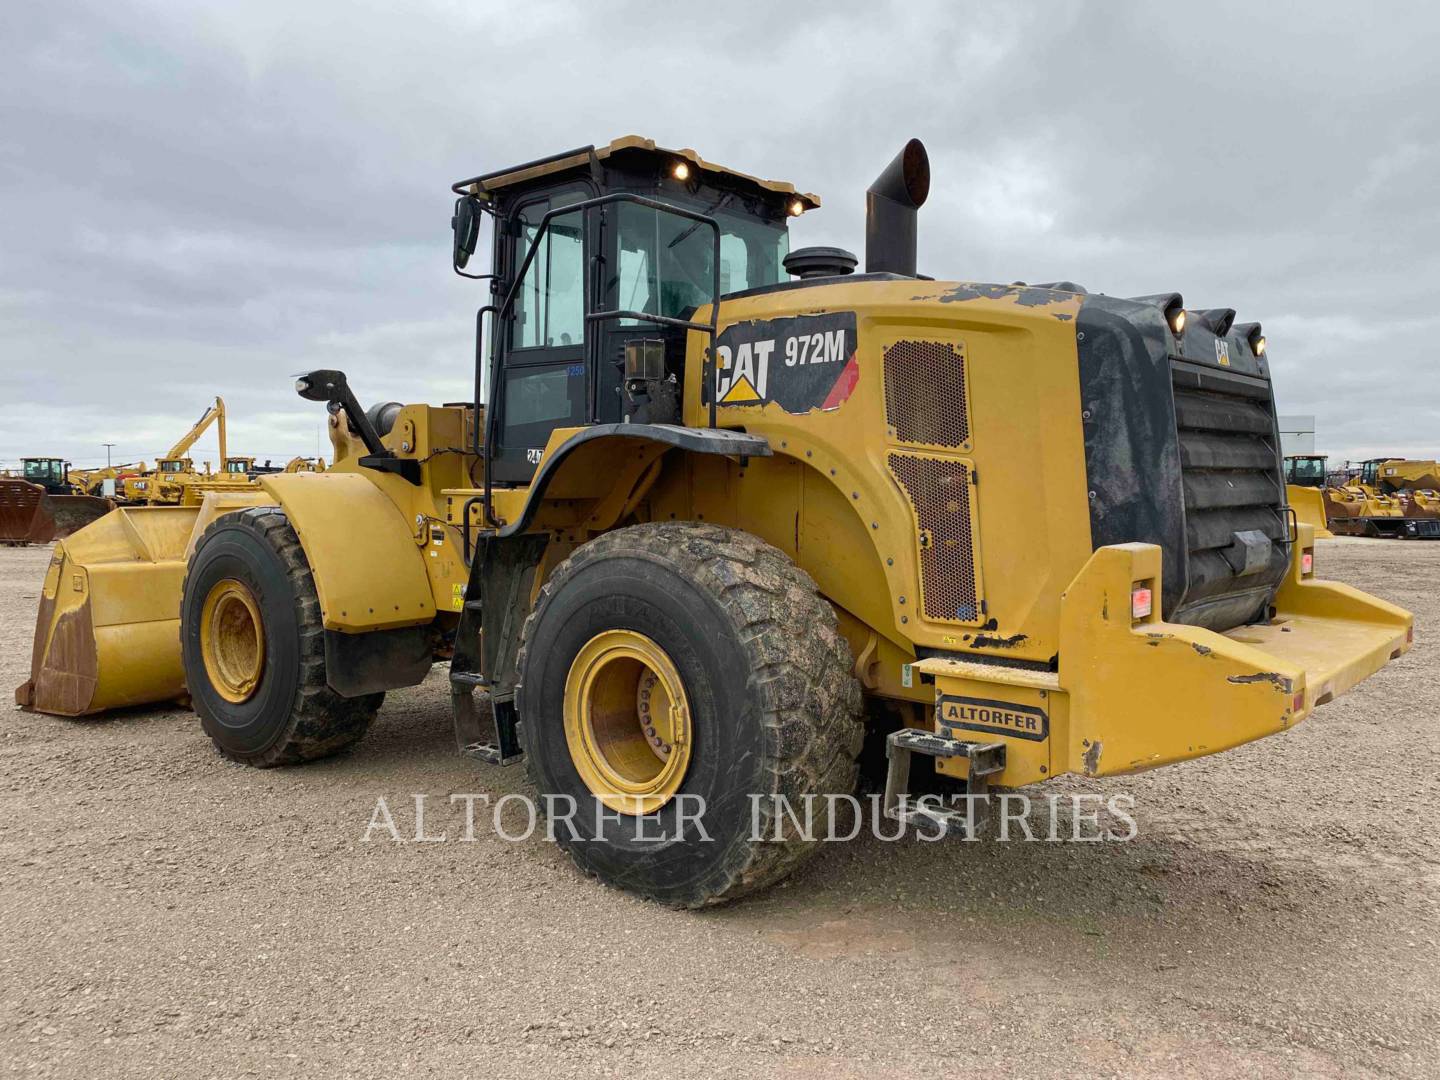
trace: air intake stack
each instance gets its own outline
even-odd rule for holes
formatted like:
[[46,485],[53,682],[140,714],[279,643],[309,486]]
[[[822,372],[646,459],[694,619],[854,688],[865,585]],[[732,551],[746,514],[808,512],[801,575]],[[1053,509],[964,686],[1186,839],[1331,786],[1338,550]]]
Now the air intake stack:
[[919,139],[911,139],[867,190],[865,269],[867,273],[885,272],[912,277],[916,275],[917,255],[917,212],[928,196],[930,177],[928,154]]

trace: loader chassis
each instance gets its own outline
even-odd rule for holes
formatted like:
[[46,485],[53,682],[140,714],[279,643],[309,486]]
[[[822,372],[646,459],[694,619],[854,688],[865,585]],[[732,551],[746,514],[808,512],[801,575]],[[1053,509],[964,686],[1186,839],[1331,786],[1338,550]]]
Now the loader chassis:
[[[449,659],[457,745],[466,755],[501,765],[524,760],[541,795],[592,797],[611,811],[673,823],[691,794],[715,806],[719,844],[660,851],[622,838],[600,816],[570,848],[586,870],[672,904],[727,900],[783,877],[809,849],[772,818],[779,842],[757,843],[736,807],[748,797],[850,793],[867,720],[890,754],[886,810],[905,818],[911,760],[932,755],[939,778],[975,792],[1078,772],[1106,776],[1188,759],[1285,729],[1410,647],[1408,613],[1313,574],[1313,530],[1289,518],[1263,337],[1224,308],[1186,314],[1177,293],[1120,301],[1065,283],[1038,287],[933,281],[914,272],[914,214],[929,189],[924,151],[913,140],[872,186],[866,274],[844,253],[798,252],[793,270],[820,275],[784,281],[787,218],[819,205],[808,195],[630,137],[455,184],[455,270],[491,283],[477,319],[476,401],[442,407],[386,404],[364,412],[340,371],[310,372],[296,390],[327,405],[336,464],[324,473],[262,475],[259,493],[206,492],[202,507],[119,512],[58,554],[46,581],[33,671],[21,703],[77,714],[189,693],[221,752],[260,765],[319,757],[358,739],[385,690],[420,681],[433,659]],[[260,711],[195,688],[229,649],[232,696],[269,642],[265,611],[295,611],[282,619],[303,661],[284,669],[292,705]],[[169,589],[138,627],[110,595],[133,587],[147,559]],[[89,680],[67,680],[60,614],[71,637],[91,624]],[[179,630],[185,656],[140,665],[123,658]],[[483,214],[494,219],[490,274],[467,270]],[[222,545],[253,604],[215,572]]]

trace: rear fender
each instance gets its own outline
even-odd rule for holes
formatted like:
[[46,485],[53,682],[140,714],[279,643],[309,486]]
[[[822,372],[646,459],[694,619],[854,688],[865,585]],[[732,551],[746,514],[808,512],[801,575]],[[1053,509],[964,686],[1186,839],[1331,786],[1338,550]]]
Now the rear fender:
[[541,527],[577,530],[588,533],[603,532],[622,520],[658,475],[657,461],[672,449],[694,454],[742,457],[770,457],[772,450],[764,437],[727,429],[695,428],[664,424],[603,424],[577,429],[556,430],[529,487],[520,494],[524,501],[501,512],[505,522],[495,535],[502,540]]

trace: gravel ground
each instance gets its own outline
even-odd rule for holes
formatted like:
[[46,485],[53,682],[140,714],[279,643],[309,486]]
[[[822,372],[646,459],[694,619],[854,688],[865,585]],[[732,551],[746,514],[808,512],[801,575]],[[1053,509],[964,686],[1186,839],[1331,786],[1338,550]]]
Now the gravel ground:
[[[1433,828],[1440,788],[1434,705],[1425,704],[1437,648],[1427,631],[1440,615],[1440,544],[1344,540],[1320,544],[1319,570],[1411,607],[1422,624],[1414,651],[1289,733],[1184,766],[1067,789],[1134,794],[1139,834],[1130,844],[858,842],[832,845],[787,885],[747,902],[700,914],[671,912],[581,878],[552,843],[501,841],[482,814],[474,842],[462,842],[463,816],[449,794],[523,792],[523,770],[478,767],[453,755],[444,673],[389,697],[370,736],[347,757],[302,768],[261,772],[222,761],[188,712],[147,710],[81,722],[7,711],[0,733],[0,1069],[17,1074],[214,1076],[419,1074],[836,1077],[915,1074],[1424,1076],[1440,1073],[1440,847]],[[6,693],[26,675],[36,597],[48,550],[0,548],[0,685]],[[426,828],[448,842],[361,842],[378,797],[385,796],[403,833],[414,834],[413,793],[430,795]]]

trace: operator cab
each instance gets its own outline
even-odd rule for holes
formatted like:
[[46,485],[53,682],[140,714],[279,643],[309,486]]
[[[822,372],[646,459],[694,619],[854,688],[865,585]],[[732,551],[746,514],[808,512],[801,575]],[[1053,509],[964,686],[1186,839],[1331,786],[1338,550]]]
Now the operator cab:
[[1379,488],[1379,466],[1388,461],[1395,460],[1391,458],[1379,458],[1363,461],[1360,473],[1360,479],[1363,484],[1372,488]]
[[191,471],[191,459],[185,458],[170,458],[160,460],[157,465],[158,471],[165,474],[179,474],[184,472]]
[[60,458],[22,458],[24,480],[42,486],[51,494],[62,493],[68,486],[68,463]]
[[1326,472],[1327,458],[1323,456],[1309,455],[1295,455],[1285,458],[1287,484],[1306,487],[1325,487],[1327,471]]
[[49,494],[66,494],[71,490],[68,472],[70,463],[61,458],[22,458],[24,480],[40,486]]
[[[492,300],[482,312],[491,316],[483,344],[477,340],[477,396],[488,395],[486,474],[498,484],[528,483],[555,428],[620,422],[679,423],[686,335],[711,326],[694,323],[695,314],[719,296],[784,282],[790,218],[820,205],[818,199],[781,182],[760,180],[705,162],[691,150],[671,151],[633,135],[600,148],[588,147],[456,183],[455,266],[458,273],[491,280]],[[494,219],[490,274],[467,274],[464,269],[477,243],[482,212]]]

